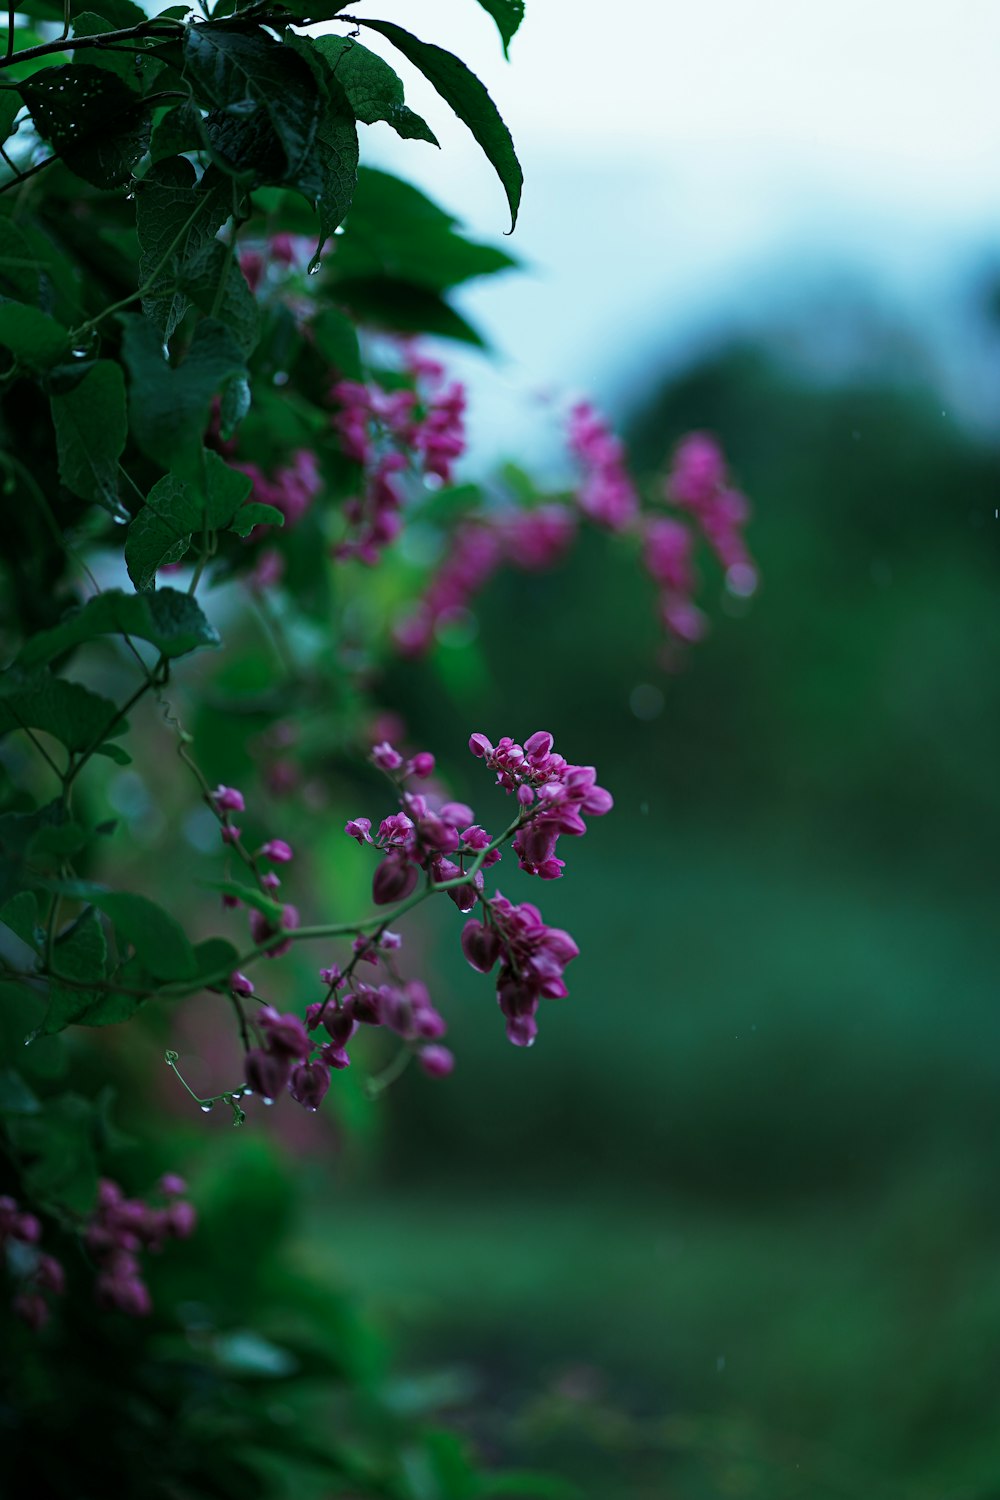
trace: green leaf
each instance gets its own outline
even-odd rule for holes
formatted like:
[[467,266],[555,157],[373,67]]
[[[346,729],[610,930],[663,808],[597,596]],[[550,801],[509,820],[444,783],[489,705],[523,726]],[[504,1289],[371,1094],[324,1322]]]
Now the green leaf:
[[477,276],[497,273],[515,265],[513,258],[495,247],[474,244],[455,231],[455,222],[413,186],[387,173],[365,168],[360,171],[353,203],[332,269],[337,279],[386,275],[441,291]]
[[523,20],[525,9],[524,0],[479,0],[479,4],[491,15],[496,24],[502,40],[505,57],[509,55],[509,43]]
[[283,905],[265,896],[257,889],[232,880],[199,882],[205,887],[235,897],[247,905],[261,912],[275,925],[280,925]]
[[44,68],[17,85],[39,134],[48,141],[72,172],[94,186],[105,189],[121,185],[129,180],[133,168],[148,147],[150,130],[149,107],[117,75],[92,64],[75,64],[67,66]]
[[90,836],[83,826],[73,821],[59,825],[43,827],[33,837],[28,846],[28,853],[32,860],[44,860],[48,858],[60,862],[79,853],[89,842]]
[[203,437],[209,422],[213,399],[233,380],[246,377],[243,355],[226,326],[211,318],[202,319],[182,362],[175,367],[167,363],[158,333],[146,319],[137,315],[122,315],[124,329],[123,354],[130,376],[130,411],[133,437],[145,453],[166,469],[197,484],[202,482],[204,459]]
[[345,93],[357,120],[365,124],[387,122],[403,139],[420,139],[435,145],[439,144],[427,123],[405,105],[403,83],[395,72],[385,61],[353,39],[336,36],[321,36],[313,39],[312,46],[330,67]]
[[130,943],[143,967],[155,978],[164,981],[183,981],[193,978],[198,971],[193,948],[182,928],[172,916],[147,898],[132,892],[106,892],[95,889],[88,892],[90,900],[110,917],[116,932]]
[[197,976],[197,966],[194,950],[182,928],[172,916],[146,897],[133,892],[110,891],[92,882],[73,880],[47,882],[48,887],[77,900],[84,900],[105,913],[112,921],[116,934],[134,948],[136,957],[146,972],[163,982],[185,981]]
[[197,256],[188,260],[179,277],[179,284],[195,305],[224,324],[244,356],[249,356],[257,346],[260,333],[260,319],[256,300],[229,247],[213,239]]
[[[196,944],[194,949],[197,977],[207,979],[212,983],[224,984],[227,975],[236,969],[239,955],[235,946],[227,940],[219,937],[213,937]],[[215,976],[222,974],[222,979],[216,980]]]
[[52,416],[55,428],[60,476],[67,488],[83,499],[98,503],[119,518],[127,518],[128,512],[118,499],[118,464],[127,439],[127,420],[124,377],[120,366],[112,360],[99,360],[71,391],[51,397]]
[[357,179],[359,148],[356,124],[348,105],[332,102],[323,117],[317,132],[317,148],[322,164],[322,179],[317,205],[320,221],[319,238],[314,258],[309,267],[310,271],[316,268],[325,243],[344,219],[351,205]]
[[8,348],[19,361],[34,368],[43,369],[57,362],[67,351],[68,331],[38,308],[11,301],[2,301],[0,305],[0,345]]
[[106,971],[107,947],[103,929],[97,911],[88,905],[70,928],[59,936],[53,946],[53,972],[58,976],[84,982],[103,980]]
[[[238,30],[225,23],[189,26],[183,42],[185,77],[194,89],[198,102],[213,112],[207,123],[212,143],[226,165],[242,174],[251,171],[258,182],[284,182],[314,199],[322,188],[313,151],[322,112],[321,93],[309,68],[290,46],[271,40],[259,27]],[[239,141],[240,154],[229,147]]]
[[172,589],[163,589],[151,594],[127,595],[119,590],[106,590],[66,616],[57,626],[34,635],[22,650],[18,665],[25,667],[43,664],[78,645],[106,635],[127,635],[149,642],[166,658],[180,657],[205,646],[217,646],[220,638],[192,597]]
[[109,729],[117,711],[114,703],[78,683],[55,677],[45,669],[27,674],[13,668],[0,675],[0,738],[20,728],[41,730],[57,739],[71,752],[85,751],[108,735],[119,735],[128,728],[124,719]]
[[20,891],[9,899],[0,909],[0,922],[7,927],[26,944],[32,948],[36,947],[36,931],[38,924],[38,914],[37,897],[33,891]]
[[241,507],[232,520],[231,528],[239,537],[247,537],[256,525],[270,525],[283,526],[285,518],[282,512],[275,507],[261,502],[251,502]]
[[390,22],[358,18],[358,24],[366,26],[384,36],[412,63],[417,67],[470,130],[493,166],[503,186],[511,212],[511,231],[515,227],[523,182],[523,176],[509,132],[486,89],[458,58],[446,50],[420,40],[402,28]]
[[172,475],[167,475],[152,488],[143,507],[131,524],[125,544],[125,557],[130,577],[138,591],[154,588],[156,571],[166,564],[180,561],[188,550],[193,533],[223,529],[229,526],[251,489],[252,482],[248,476],[227,466],[218,454],[208,450],[205,455],[206,490],[204,499],[200,488]]
[[0,92],[0,143],[5,143],[15,131],[15,121],[21,107],[21,101],[19,95],[13,90]]
[[132,765],[132,759],[127,750],[123,750],[121,745],[97,745],[93,754],[106,756],[108,760],[113,760],[116,766],[128,766]]
[[362,368],[357,328],[351,320],[335,309],[328,308],[321,311],[311,324],[312,337],[316,348],[329,366],[343,378],[361,380]]
[[391,278],[370,277],[338,281],[335,288],[336,296],[360,322],[396,333],[420,333],[431,334],[483,348],[485,344],[478,331],[437,294],[424,287]]
[[139,280],[147,289],[142,301],[143,311],[165,340],[169,340],[188,307],[188,296],[181,284],[188,268],[208,246],[215,243],[215,234],[232,214],[232,186],[228,179],[211,167],[198,183],[193,165],[180,156],[154,166],[135,190],[136,204],[136,225],[140,248]]
[[[140,89],[140,83],[136,73],[135,58],[139,49],[137,45],[135,50],[126,50],[91,48],[80,54],[81,60],[85,59],[88,64],[115,73],[134,93]],[[102,35],[120,28],[101,15],[88,10],[73,17],[72,35],[66,46],[71,47],[74,39]]]

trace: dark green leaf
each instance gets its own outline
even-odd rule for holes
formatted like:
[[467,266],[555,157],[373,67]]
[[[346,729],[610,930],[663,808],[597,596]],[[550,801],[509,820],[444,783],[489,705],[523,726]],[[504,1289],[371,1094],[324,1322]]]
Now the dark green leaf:
[[201,882],[208,888],[237,898],[246,905],[254,908],[269,918],[276,926],[281,923],[282,905],[265,896],[257,889],[232,880]]
[[5,144],[14,131],[15,119],[21,107],[21,100],[19,94],[12,90],[0,92],[0,143]]
[[146,972],[161,981],[186,981],[198,973],[194,950],[183,930],[172,916],[146,897],[133,892],[109,891],[93,882],[70,880],[49,882],[50,887],[73,899],[84,900],[102,911],[111,919],[118,937],[133,947],[137,958]]
[[196,944],[194,950],[197,976],[207,978],[211,984],[224,983],[229,974],[237,968],[238,951],[228,940],[218,937],[213,937]]
[[525,9],[524,0],[479,0],[480,5],[493,17],[501,37],[505,56],[508,55],[509,43],[523,20]]
[[335,100],[327,108],[317,132],[317,151],[322,164],[322,180],[317,205],[320,223],[318,244],[310,270],[314,269],[327,239],[342,222],[351,205],[357,179],[359,147],[355,120],[346,101],[342,105]]
[[95,186],[107,189],[127,182],[134,166],[148,147],[150,129],[149,108],[118,76],[92,64],[76,64],[69,66],[45,68],[17,85],[40,135],[47,140],[73,173]]
[[154,125],[149,146],[151,162],[157,164],[190,152],[201,151],[205,145],[201,114],[192,103],[185,101],[169,111]]
[[184,275],[206,247],[215,243],[215,234],[232,214],[232,184],[216,170],[209,168],[199,184],[192,164],[180,156],[154,166],[136,189],[136,225],[140,248],[139,278],[147,288],[141,307],[165,340],[169,339],[186,311],[189,299],[182,285]]
[[38,911],[36,895],[31,891],[21,891],[9,899],[0,909],[0,923],[6,926],[25,943],[33,949],[36,945],[36,931],[38,924]]
[[[89,48],[80,53],[81,61],[86,60],[88,65],[104,69],[115,74],[134,92],[139,90],[140,84],[135,65],[135,58],[138,50],[131,52],[117,49]],[[103,15],[88,11],[84,11],[73,18],[72,37],[66,46],[71,47],[73,39],[104,34],[120,29],[118,25],[110,23]]]
[[121,734],[128,728],[124,719],[108,730],[116,714],[115,704],[78,683],[55,677],[45,669],[26,674],[11,668],[0,677],[0,737],[22,727],[41,730],[57,739],[72,752],[85,751],[107,736]]
[[335,283],[336,297],[363,323],[397,333],[427,333],[485,348],[483,338],[466,320],[438,295],[424,287],[388,278],[369,277]]
[[313,39],[312,44],[316,52],[327,62],[345,93],[357,120],[365,124],[385,121],[404,139],[420,139],[435,145],[439,144],[427,123],[405,105],[403,83],[395,72],[385,61],[353,39],[336,36],[323,36]]
[[99,360],[72,390],[51,397],[51,407],[56,436],[60,476],[66,487],[81,498],[96,502],[119,518],[129,514],[118,498],[118,464],[127,439],[127,421],[124,377],[120,366],[112,360]]
[[275,507],[261,502],[251,502],[241,507],[232,519],[231,528],[239,537],[247,537],[257,525],[284,526],[284,514]]
[[34,368],[43,369],[54,364],[67,352],[68,340],[67,330],[38,308],[11,301],[2,301],[0,305],[0,346],[8,348],[19,361]]
[[314,345],[331,369],[343,378],[360,380],[363,375],[357,329],[352,321],[334,309],[325,309],[312,321],[311,328]]
[[250,477],[228,467],[217,453],[207,451],[205,457],[206,489],[204,499],[201,488],[169,474],[152,487],[144,506],[130,526],[125,545],[125,557],[130,576],[136,588],[141,591],[154,587],[156,571],[165,564],[180,561],[188,550],[193,533],[227,528],[252,488]]
[[195,257],[190,258],[180,274],[179,284],[195,305],[224,324],[245,356],[249,356],[258,344],[260,323],[256,300],[229,247],[214,239]]
[[106,590],[79,609],[72,611],[55,628],[37,633],[24,647],[18,662],[24,667],[42,664],[80,644],[105,635],[127,635],[149,642],[167,658],[179,657],[205,646],[217,646],[220,639],[194,599],[173,589],[163,589],[151,594],[126,595],[121,590]]
[[195,977],[197,966],[193,949],[182,928],[172,916],[147,898],[132,892],[108,892],[93,890],[88,893],[88,898],[109,916],[117,934],[131,944],[144,968],[157,979],[164,981],[182,981]]
[[[60,935],[53,946],[52,963],[53,977],[50,990],[49,1005],[42,1027],[43,1034],[50,1034],[61,1029],[102,998],[102,991],[86,989],[86,985],[103,981],[106,972],[107,948],[103,929],[97,912],[89,905],[67,931]],[[59,977],[77,982],[73,985],[62,986],[58,983]]]
[[[258,181],[281,181],[297,188],[308,197],[315,198],[322,188],[313,151],[322,112],[321,93],[309,68],[291,47],[274,41],[258,28],[238,30],[226,24],[189,26],[184,39],[185,76],[192,85],[199,103],[213,112],[213,124],[223,128],[227,123],[238,126],[234,139],[247,140],[245,124],[253,122],[252,150],[259,160],[247,163],[245,145],[241,147],[242,159],[227,149],[231,136],[224,128],[215,131],[214,149],[242,173],[253,168]],[[281,162],[276,170],[271,143],[280,148]]]
[[50,859],[60,862],[78,853],[87,845],[90,836],[80,823],[68,822],[60,825],[48,826],[40,829],[31,840],[28,846],[28,853],[33,861]]
[[471,131],[500,178],[511,210],[511,230],[515,226],[523,182],[523,178],[510,135],[486,89],[458,58],[446,50],[422,41],[395,24],[379,20],[359,19],[359,24],[367,26],[385,37],[412,63],[419,69]]
[[231,333],[220,322],[207,317],[199,323],[183,361],[176,367],[167,363],[158,333],[145,318],[135,315],[122,316],[124,328],[123,353],[130,375],[130,407],[133,436],[144,452],[168,470],[196,484],[203,483],[204,450],[203,437],[208,426],[213,399],[233,380],[246,377],[243,357]]
[[111,743],[105,743],[96,747],[93,753],[100,755],[109,759],[119,766],[126,766],[132,763],[132,756],[119,745]]

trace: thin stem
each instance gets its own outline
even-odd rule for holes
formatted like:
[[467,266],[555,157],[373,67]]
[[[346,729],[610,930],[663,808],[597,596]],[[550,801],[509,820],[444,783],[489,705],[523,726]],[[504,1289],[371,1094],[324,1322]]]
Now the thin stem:
[[[73,51],[96,47],[106,47],[120,41],[131,39],[138,40],[148,36],[172,37],[185,28],[180,21],[153,19],[131,27],[97,35],[74,38],[72,44]],[[8,48],[6,56],[0,60],[0,68],[65,50],[66,36],[14,52],[11,43],[12,31],[8,38]]]
[[15,30],[16,0],[11,0],[7,7],[8,17],[8,34],[5,57],[5,61],[9,61],[13,53],[14,48]]
[[[21,184],[61,158],[57,153],[25,170],[14,168],[15,175],[10,181],[0,186],[0,194],[8,191],[12,188]],[[0,58],[0,68],[4,65]]]

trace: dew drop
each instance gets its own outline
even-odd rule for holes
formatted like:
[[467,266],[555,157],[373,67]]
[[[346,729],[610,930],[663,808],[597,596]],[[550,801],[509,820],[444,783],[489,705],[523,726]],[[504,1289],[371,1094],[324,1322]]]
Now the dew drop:
[[321,268],[321,260],[319,255],[315,255],[309,263],[307,270],[307,274],[311,276],[317,275]]
[[214,1108],[214,1101],[207,1101],[200,1105],[201,1112],[206,1113],[210,1113]]
[[262,1096],[262,1102],[264,1105],[269,1107],[273,1105],[274,1102],[273,1098]]

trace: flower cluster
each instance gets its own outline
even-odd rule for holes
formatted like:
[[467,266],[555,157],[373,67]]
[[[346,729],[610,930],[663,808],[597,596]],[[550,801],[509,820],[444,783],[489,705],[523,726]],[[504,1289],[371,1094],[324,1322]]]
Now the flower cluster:
[[553,736],[540,730],[528,738],[523,747],[505,736],[495,748],[483,733],[470,736],[469,749],[496,772],[497,782],[509,793],[514,793],[525,814],[512,844],[522,870],[545,879],[560,878],[565,862],[554,856],[559,834],[582,835],[587,831],[583,815],[597,816],[608,812],[614,804],[610,793],[597,785],[595,768],[571,764],[553,750]]
[[438,627],[460,616],[493,575],[506,563],[527,572],[547,571],[567,552],[575,537],[575,518],[567,506],[552,502],[528,511],[509,510],[468,520],[456,529],[449,550],[417,606],[396,622],[394,640],[402,655],[416,657],[428,651]]
[[369,565],[377,562],[382,550],[400,532],[403,497],[398,478],[408,468],[437,483],[450,484],[454,476],[454,465],[465,449],[464,416],[467,395],[459,381],[443,386],[444,370],[438,363],[412,355],[407,363],[414,385],[387,392],[374,382],[339,380],[332,386],[331,397],[338,407],[332,421],[344,455],[364,469],[361,492],[348,500],[343,508],[349,534],[333,548],[333,555],[339,559],[355,558]]
[[[484,873],[501,858],[499,845],[510,837],[521,869],[546,880],[560,877],[565,864],[555,853],[559,836],[586,833],[585,817],[605,814],[613,805],[611,794],[597,784],[594,767],[574,765],[554,750],[552,734],[539,730],[522,745],[505,736],[495,745],[481,732],[471,735],[468,748],[495,773],[496,783],[516,799],[517,815],[505,834],[495,839],[477,822],[470,807],[409,790],[410,777],[431,774],[433,759],[423,754],[407,759],[388,742],[375,745],[371,758],[396,786],[401,810],[384,818],[374,834],[370,818],[353,818],[344,829],[359,845],[376,847],[383,856],[373,875],[373,897],[381,905],[406,900],[416,890],[421,870],[426,876],[424,895],[444,891],[466,915],[480,904],[482,916],[467,923],[462,936],[463,951],[472,966],[486,973],[500,960],[497,994],[511,1042],[522,1047],[533,1043],[537,1030],[535,1015],[540,999],[567,994],[562,971],[579,950],[568,933],[546,926],[537,908],[528,902],[518,907],[499,894],[487,898]],[[358,990],[342,1006],[349,1019],[393,1026],[398,1002],[368,986],[358,1014]],[[330,1013],[323,1007],[316,1015],[324,1018]],[[342,981],[337,974],[331,995]],[[423,1065],[431,1072],[426,1052]]]
[[[187,1186],[176,1174],[164,1174],[157,1187],[165,1202],[158,1207],[138,1199],[128,1199],[116,1183],[106,1178],[100,1182],[96,1207],[81,1234],[96,1267],[95,1295],[100,1307],[136,1316],[148,1315],[152,1305],[139,1260],[140,1251],[159,1252],[168,1239],[188,1239],[196,1227],[196,1212],[184,1196]],[[46,1326],[52,1313],[48,1296],[64,1294],[66,1282],[64,1267],[56,1257],[39,1249],[42,1226],[36,1215],[20,1211],[13,1197],[0,1196],[0,1249],[6,1249],[10,1268],[21,1282],[12,1304],[12,1311],[35,1332]]]
[[729,484],[724,456],[717,442],[708,434],[696,432],[688,435],[677,445],[665,483],[665,497],[693,517],[726,573],[728,586],[735,594],[746,595],[752,593],[756,583],[756,573],[742,533],[750,514],[749,501]]
[[[294,851],[284,839],[270,839],[252,853],[243,847],[241,828],[232,822],[232,814],[245,812],[245,799],[238,789],[220,784],[208,797],[209,804],[219,820],[222,841],[237,853],[249,870],[263,895],[268,898],[268,913],[252,906],[249,916],[250,932],[256,945],[266,947],[265,956],[273,958],[280,956],[288,950],[291,940],[281,935],[297,928],[300,920],[298,910],[289,903],[277,908],[272,899],[282,882],[274,870],[264,868],[264,863],[287,864],[294,859]],[[242,904],[238,897],[226,893],[222,900],[226,906],[237,907]]]
[[591,519],[613,531],[620,532],[632,526],[639,513],[639,500],[626,468],[623,445],[589,403],[579,403],[571,409],[568,433],[570,449],[583,468],[584,477],[577,493],[577,500],[581,510]]
[[151,1311],[152,1304],[148,1287],[143,1279],[139,1255],[141,1251],[159,1253],[168,1239],[187,1239],[196,1227],[196,1214],[192,1205],[183,1196],[187,1185],[175,1174],[167,1174],[158,1182],[159,1191],[167,1201],[163,1206],[153,1206],[140,1199],[129,1199],[115,1182],[104,1178],[99,1186],[97,1207],[84,1233],[85,1242],[98,1267],[95,1290],[99,1305],[108,1310],[117,1310],[132,1316],[145,1316]]
[[16,1201],[9,1195],[0,1196],[0,1249],[6,1250],[8,1264],[21,1283],[10,1305],[14,1314],[35,1332],[46,1325],[51,1315],[50,1305],[45,1294],[60,1295],[65,1291],[65,1275],[61,1262],[38,1248],[42,1232],[41,1223],[35,1215],[20,1210]]
[[479,972],[489,973],[499,958],[500,966],[497,982],[497,1000],[505,1019],[508,1039],[516,1046],[532,1046],[537,1034],[536,1012],[541,999],[564,997],[569,994],[563,978],[564,968],[580,951],[567,931],[546,926],[537,907],[530,903],[513,904],[499,893],[484,903],[482,921],[470,920],[463,930],[461,940],[463,952],[470,965]]
[[[638,533],[641,540],[643,564],[659,590],[658,604],[660,620],[669,638],[688,645],[702,639],[707,629],[706,617],[693,601],[699,579],[693,565],[694,536],[684,520],[641,511],[636,493],[626,472],[623,446],[589,404],[578,404],[570,414],[568,437],[570,449],[583,466],[583,478],[577,492],[577,503],[584,514],[612,530]],[[725,572],[729,592],[747,597],[756,587],[756,575],[742,532],[751,512],[744,496],[729,485],[723,455],[713,437],[697,432],[684,437],[676,449],[664,486],[664,499],[694,519]]]

